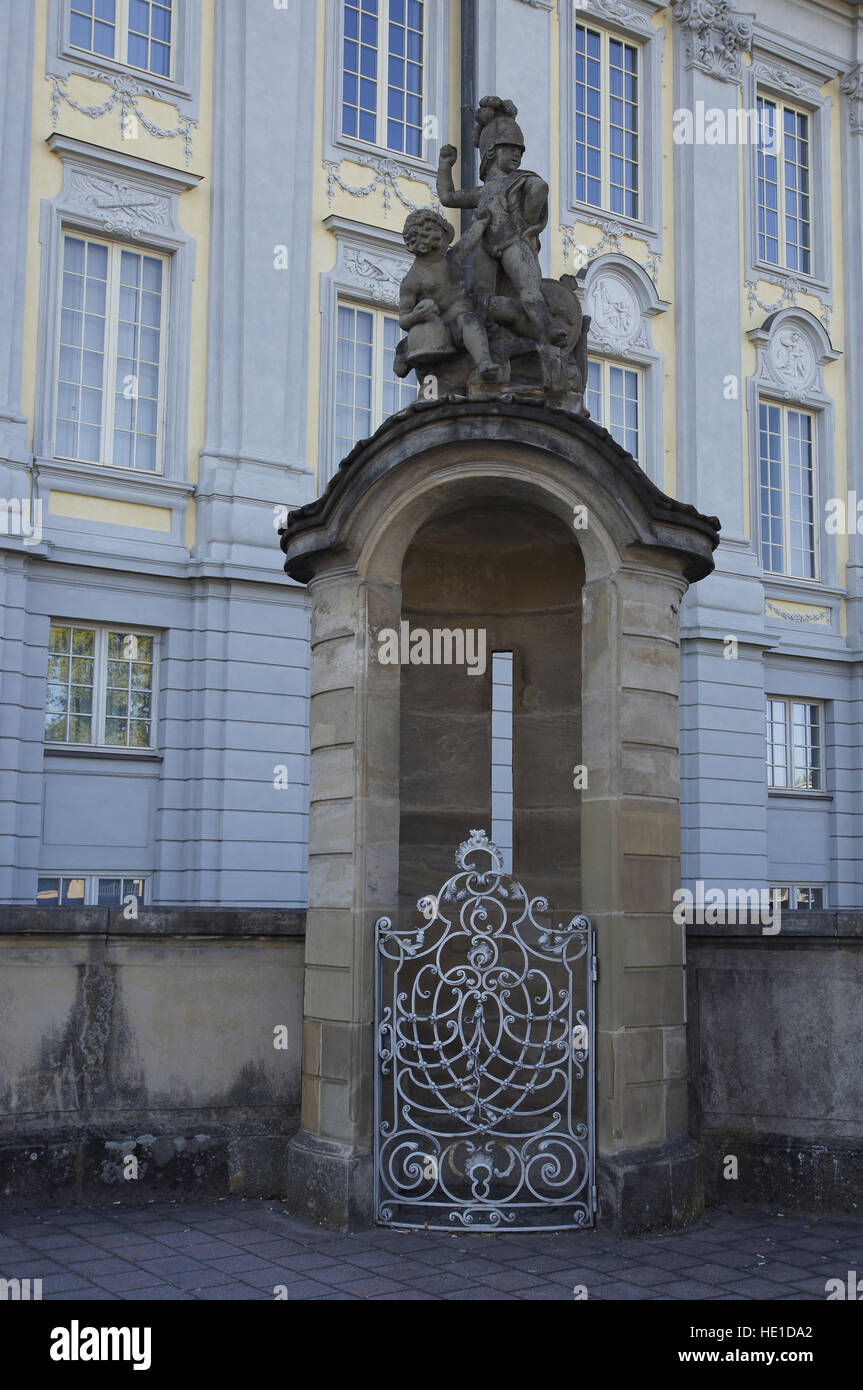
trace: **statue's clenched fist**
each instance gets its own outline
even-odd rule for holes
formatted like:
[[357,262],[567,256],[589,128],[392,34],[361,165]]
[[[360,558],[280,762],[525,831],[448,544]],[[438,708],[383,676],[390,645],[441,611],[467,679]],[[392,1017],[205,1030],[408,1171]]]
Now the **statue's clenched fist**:
[[449,144],[442,146],[439,152],[439,165],[451,168],[456,162],[458,153],[456,147]]

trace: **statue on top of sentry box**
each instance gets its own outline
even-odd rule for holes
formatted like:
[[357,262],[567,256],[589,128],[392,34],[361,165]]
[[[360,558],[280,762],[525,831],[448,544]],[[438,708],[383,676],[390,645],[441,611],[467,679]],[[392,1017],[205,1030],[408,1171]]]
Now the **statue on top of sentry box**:
[[[538,174],[520,168],[525,144],[514,103],[492,96],[483,98],[476,114],[474,142],[479,148],[481,188],[456,190],[451,175],[458,151],[449,144],[440,150],[437,189],[443,206],[477,209],[472,227],[449,252],[445,250],[454,233],[448,223],[430,208],[409,215],[403,235],[416,260],[402,283],[399,320],[409,336],[399,344],[393,369],[401,377],[413,369],[421,385],[433,377],[434,391],[423,390],[424,397],[466,396],[472,399],[511,397],[543,399],[583,415],[588,320],[583,318],[572,275],[557,281],[542,277],[539,261],[539,234],[548,221],[548,186]],[[470,256],[471,288],[463,284],[458,295],[459,315],[452,315],[453,277],[461,277],[460,264]],[[491,370],[485,350],[486,339],[495,370]],[[466,338],[461,325],[471,325]]]

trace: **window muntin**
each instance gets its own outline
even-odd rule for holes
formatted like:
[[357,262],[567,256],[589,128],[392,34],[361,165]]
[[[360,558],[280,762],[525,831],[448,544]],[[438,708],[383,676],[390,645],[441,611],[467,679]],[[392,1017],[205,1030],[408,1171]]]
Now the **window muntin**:
[[777,790],[810,791],[823,789],[823,742],[821,705],[814,703],[768,697],[766,701],[767,741],[767,787]]
[[154,686],[155,641],[153,635],[115,628],[97,628],[57,623],[50,627],[44,737],[46,742],[124,748],[147,748],[152,747]]
[[424,80],[425,8],[423,0],[343,0],[341,134],[418,158],[422,158]]
[[759,444],[761,547],[762,563],[765,571],[813,580],[817,574],[816,512],[813,417],[806,412],[761,400],[759,404]]
[[810,116],[799,109],[758,96],[759,136],[757,148],[757,173],[758,257],[764,262],[809,275],[812,271],[812,232],[810,154]]
[[396,315],[363,308],[340,300],[338,304],[335,441],[337,458],[343,458],[360,439],[370,436],[384,420],[416,399],[417,386],[406,379],[398,379],[392,372],[395,349],[402,334]]
[[72,47],[166,78],[170,78],[173,31],[173,0],[71,0],[69,26],[69,42]]
[[638,369],[622,366],[606,359],[593,359],[588,360],[588,377],[585,402],[592,418],[605,427],[616,441],[640,462],[641,420],[641,374]]
[[639,46],[577,23],[575,37],[575,98],[576,198],[578,202],[637,220],[640,214],[640,187]]
[[66,232],[63,236],[62,281],[56,376],[55,456],[156,473],[161,465],[161,386],[163,381],[166,257]]
[[147,878],[143,877],[89,874],[85,875],[54,875],[46,874],[38,877],[36,901],[40,905],[121,907],[125,905],[129,897],[134,897],[140,906],[145,900]]

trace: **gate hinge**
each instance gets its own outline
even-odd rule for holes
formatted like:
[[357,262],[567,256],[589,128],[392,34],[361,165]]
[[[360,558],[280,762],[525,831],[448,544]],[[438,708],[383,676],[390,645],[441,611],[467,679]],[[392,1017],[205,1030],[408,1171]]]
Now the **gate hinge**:
[[590,973],[592,981],[597,981],[599,973],[598,960],[597,955],[592,955],[590,963]]
[[594,1184],[590,1190],[590,1196],[592,1209],[595,1213],[599,1209],[597,1188]]

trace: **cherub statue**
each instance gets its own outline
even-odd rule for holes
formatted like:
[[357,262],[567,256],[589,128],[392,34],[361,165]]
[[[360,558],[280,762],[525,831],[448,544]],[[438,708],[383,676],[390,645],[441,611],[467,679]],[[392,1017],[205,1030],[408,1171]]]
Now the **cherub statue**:
[[561,347],[567,340],[567,331],[552,318],[542,292],[542,276],[539,264],[539,233],[548,221],[548,185],[537,173],[519,169],[524,150],[524,135],[515,120],[518,107],[493,95],[481,99],[474,131],[474,144],[479,147],[481,188],[456,191],[451,174],[458,153],[453,145],[444,145],[440,150],[437,183],[438,198],[445,207],[475,208],[484,219],[482,240],[473,257],[473,288],[478,295],[491,296],[507,292],[498,282],[503,270],[540,341]]
[[399,324],[409,335],[394,367],[398,375],[406,374],[412,366],[430,364],[435,358],[450,355],[455,347],[464,347],[474,362],[480,381],[500,381],[500,369],[491,356],[487,334],[465,282],[461,264],[479,244],[489,221],[489,212],[479,214],[468,232],[448,250],[455,232],[450,223],[432,208],[420,208],[407,217],[403,230],[404,243],[416,258],[400,286]]

